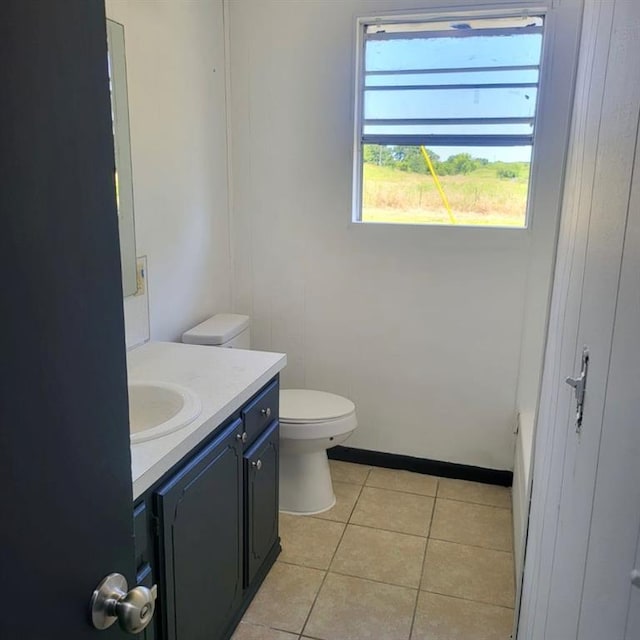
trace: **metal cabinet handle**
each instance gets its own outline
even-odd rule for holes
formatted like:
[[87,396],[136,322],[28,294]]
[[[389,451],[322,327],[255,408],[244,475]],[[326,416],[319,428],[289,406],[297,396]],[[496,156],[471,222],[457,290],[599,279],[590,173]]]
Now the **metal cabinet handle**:
[[257,461],[252,461],[251,463],[252,467],[259,471],[262,467],[262,462],[259,458]]
[[108,628],[117,620],[124,631],[131,634],[136,634],[142,631],[152,619],[154,614],[157,595],[157,584],[150,589],[143,586],[138,586],[128,590],[127,580],[121,574],[113,573],[104,578],[93,593],[91,600],[91,614],[93,626],[97,629],[102,630]]
[[635,569],[633,570],[632,570],[630,575],[631,579],[631,584],[635,587],[640,588],[640,571],[636,569]]
[[261,409],[261,415],[267,417],[268,419],[271,415],[271,409],[272,408],[269,407]]
[[246,443],[248,438],[248,436],[246,432],[242,432],[240,435],[240,433],[236,434],[236,438],[237,440],[243,442],[241,443]]

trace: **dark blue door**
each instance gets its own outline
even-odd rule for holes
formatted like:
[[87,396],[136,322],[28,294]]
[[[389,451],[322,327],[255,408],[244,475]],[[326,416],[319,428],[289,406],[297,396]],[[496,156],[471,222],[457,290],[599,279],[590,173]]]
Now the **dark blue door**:
[[0,383],[0,602],[0,638],[25,640],[51,638],[74,640],[126,637],[115,627],[101,633],[90,626],[87,607],[93,590],[106,574],[117,571],[133,581],[132,496],[128,424],[125,351],[118,235],[113,176],[114,169],[103,2],[96,1],[32,2],[4,0],[0,3],[0,274],[0,357],[2,372]]

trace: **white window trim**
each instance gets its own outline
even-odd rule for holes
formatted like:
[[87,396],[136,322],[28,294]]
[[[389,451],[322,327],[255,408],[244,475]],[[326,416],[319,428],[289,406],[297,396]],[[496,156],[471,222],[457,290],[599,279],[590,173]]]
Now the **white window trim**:
[[538,85],[538,93],[535,117],[536,126],[534,134],[528,192],[524,227],[513,227],[494,225],[455,225],[456,229],[495,230],[515,232],[526,232],[532,227],[535,207],[533,203],[539,187],[536,180],[537,172],[536,150],[540,145],[541,137],[538,133],[538,124],[545,104],[548,62],[555,26],[549,17],[552,7],[551,1],[548,5],[529,3],[517,3],[479,7],[475,9],[468,6],[436,7],[417,12],[385,12],[356,18],[354,115],[353,122],[354,126],[353,139],[354,143],[351,223],[357,226],[384,226],[433,229],[451,229],[454,225],[442,224],[417,224],[386,222],[371,223],[361,220],[362,202],[363,171],[361,138],[364,115],[364,33],[366,26],[378,21],[386,23],[419,22],[430,22],[482,18],[486,19],[519,16],[526,14],[543,16],[545,21],[543,36]]

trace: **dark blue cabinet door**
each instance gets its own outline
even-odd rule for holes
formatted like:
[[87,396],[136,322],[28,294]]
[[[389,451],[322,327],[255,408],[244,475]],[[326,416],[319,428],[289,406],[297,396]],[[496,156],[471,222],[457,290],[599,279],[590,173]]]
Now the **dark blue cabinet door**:
[[163,640],[214,640],[221,637],[229,621],[242,600],[242,528],[243,524],[242,467],[241,443],[238,437],[242,432],[242,421],[236,420],[160,488],[155,494],[156,509],[160,519],[160,557],[163,577],[160,606],[162,613]]
[[[153,532],[150,530],[152,521],[146,501],[138,503],[134,508],[134,540],[135,558],[136,584],[151,588],[156,582],[156,577],[153,571],[153,550],[152,546]],[[158,616],[156,615],[146,628],[139,635],[139,640],[155,640],[156,636],[155,631]]]
[[278,516],[279,450],[279,423],[274,421],[244,454],[245,464],[246,511],[245,530],[246,541],[245,586],[250,584],[278,539]]
[[[136,577],[137,584],[151,589],[156,582],[153,575],[152,569],[150,564],[144,564],[137,574]],[[137,636],[138,640],[156,640],[157,637],[156,632],[156,627],[158,623],[158,615],[154,615],[154,618],[144,630]]]

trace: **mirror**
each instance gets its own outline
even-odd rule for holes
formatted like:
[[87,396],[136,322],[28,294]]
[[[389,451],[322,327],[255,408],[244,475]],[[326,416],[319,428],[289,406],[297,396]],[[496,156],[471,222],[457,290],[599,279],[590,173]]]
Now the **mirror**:
[[120,242],[123,291],[125,297],[135,294],[137,289],[135,236],[134,222],[133,189],[127,83],[124,35],[124,26],[111,20],[107,20],[108,63],[115,158],[115,175],[116,195]]

